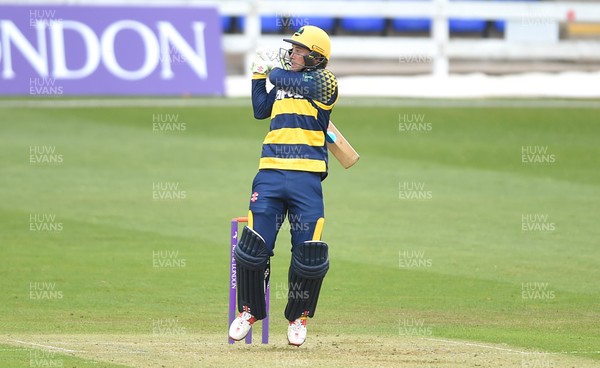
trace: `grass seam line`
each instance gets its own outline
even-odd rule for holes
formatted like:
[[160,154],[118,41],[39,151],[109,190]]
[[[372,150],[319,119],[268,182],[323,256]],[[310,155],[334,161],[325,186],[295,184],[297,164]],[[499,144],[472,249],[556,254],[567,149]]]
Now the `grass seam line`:
[[84,352],[85,351],[81,351],[68,349],[46,345],[29,342],[18,340],[8,340],[14,342],[21,344],[36,346],[59,351],[63,352],[72,353],[80,352]]

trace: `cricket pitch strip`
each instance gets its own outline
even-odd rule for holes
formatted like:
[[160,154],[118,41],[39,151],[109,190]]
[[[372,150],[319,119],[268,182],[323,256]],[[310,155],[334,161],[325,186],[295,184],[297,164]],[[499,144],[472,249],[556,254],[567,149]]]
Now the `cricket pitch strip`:
[[[241,344],[229,345],[222,334],[186,334],[177,335],[158,335],[144,334],[134,335],[88,334],[50,335],[18,334],[0,335],[0,343],[4,356],[23,355],[24,351],[36,352],[37,356],[50,355],[57,364],[62,357],[69,356],[90,360],[89,365],[100,367],[104,364],[112,364],[127,367],[224,367],[241,366],[245,368],[258,367],[402,367],[410,368],[509,367],[576,367],[581,368],[598,366],[598,361],[577,356],[573,354],[546,353],[512,347],[507,345],[470,342],[431,337],[350,335],[346,336],[311,336],[300,349],[286,344],[285,336],[273,336],[270,345],[255,344],[251,345]],[[24,358],[23,366],[31,367],[31,363]]]

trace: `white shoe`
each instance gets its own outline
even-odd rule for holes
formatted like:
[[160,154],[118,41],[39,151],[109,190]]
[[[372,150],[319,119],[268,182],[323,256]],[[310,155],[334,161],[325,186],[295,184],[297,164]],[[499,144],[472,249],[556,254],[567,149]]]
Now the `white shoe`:
[[302,316],[294,321],[290,321],[289,323],[287,336],[289,344],[296,346],[301,346],[305,342],[307,333],[307,329],[306,325],[307,323],[307,319],[306,315],[302,315]]
[[237,341],[244,339],[250,330],[252,325],[256,320],[254,316],[247,312],[243,310],[238,316],[232,323],[229,329],[229,337],[234,340]]

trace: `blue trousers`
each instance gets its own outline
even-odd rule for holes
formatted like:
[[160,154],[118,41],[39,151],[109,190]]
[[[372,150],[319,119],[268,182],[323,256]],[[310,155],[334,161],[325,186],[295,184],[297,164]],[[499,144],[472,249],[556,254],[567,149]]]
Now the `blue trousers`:
[[292,246],[303,243],[308,240],[321,240],[321,235],[324,219],[324,207],[320,173],[287,170],[261,169],[255,177],[252,186],[252,193],[249,207],[252,220],[250,225],[265,241],[272,256],[277,235],[283,224],[286,216],[288,220]]

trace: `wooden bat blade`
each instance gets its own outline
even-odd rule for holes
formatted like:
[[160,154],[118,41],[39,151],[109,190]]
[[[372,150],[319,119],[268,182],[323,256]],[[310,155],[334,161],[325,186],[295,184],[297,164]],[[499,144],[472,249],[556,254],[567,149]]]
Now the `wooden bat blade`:
[[[328,135],[333,138],[335,136],[334,142],[327,142],[328,149],[329,149],[344,168],[347,169],[354,165],[359,159],[360,155],[356,151],[335,126],[330,120],[328,128]],[[333,133],[333,137],[332,137],[331,133]]]

